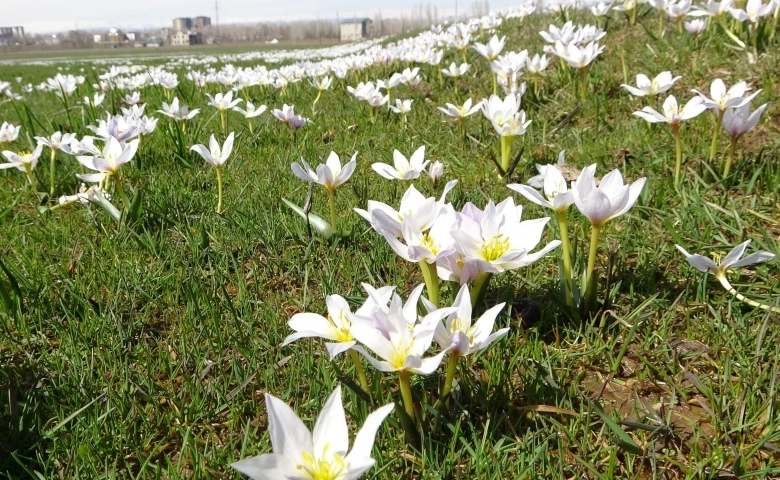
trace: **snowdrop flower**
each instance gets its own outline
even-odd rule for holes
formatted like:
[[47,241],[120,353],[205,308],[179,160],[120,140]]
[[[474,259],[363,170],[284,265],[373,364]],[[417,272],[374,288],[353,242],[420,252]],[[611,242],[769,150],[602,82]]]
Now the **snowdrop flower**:
[[723,116],[722,123],[722,127],[731,135],[731,141],[726,162],[724,166],[723,177],[728,176],[733,161],[737,143],[740,137],[752,130],[757,126],[761,116],[768,104],[764,104],[751,113],[750,103],[738,107],[727,110]]
[[207,162],[213,165],[216,171],[218,183],[218,192],[217,213],[221,213],[223,185],[222,178],[222,169],[233,150],[234,138],[234,132],[231,132],[221,147],[212,133],[209,142],[208,150],[204,145],[200,144],[194,145],[189,149],[195,151]]
[[341,387],[337,386],[327,401],[311,433],[291,408],[283,401],[267,393],[265,398],[269,421],[269,432],[274,453],[248,458],[232,464],[231,467],[255,480],[272,480],[300,478],[338,480],[356,479],[375,464],[375,460],[370,456],[377,431],[383,421],[394,408],[394,404],[385,405],[369,415],[355,438],[351,449],[348,454],[349,442],[348,428],[341,399]]
[[752,240],[748,240],[733,248],[719,263],[714,261],[709,258],[699,254],[691,254],[678,244],[674,246],[685,256],[688,263],[699,271],[712,274],[716,277],[724,288],[739,300],[749,305],[780,314],[780,309],[747,298],[736,291],[727,279],[727,274],[730,269],[735,268],[739,268],[762,263],[772,260],[775,256],[774,254],[766,251],[762,251],[756,252],[744,258],[741,258]]
[[650,80],[648,76],[644,74],[638,74],[636,77],[636,87],[626,84],[621,84],[631,95],[639,97],[647,96],[651,105],[654,106],[656,97],[660,94],[669,90],[682,76],[673,77],[671,71],[664,71],[659,74]]
[[394,167],[380,162],[372,164],[372,168],[381,176],[390,180],[413,180],[419,177],[420,174],[425,168],[430,161],[425,160],[425,146],[421,146],[407,159],[399,150],[394,150],[393,155]]

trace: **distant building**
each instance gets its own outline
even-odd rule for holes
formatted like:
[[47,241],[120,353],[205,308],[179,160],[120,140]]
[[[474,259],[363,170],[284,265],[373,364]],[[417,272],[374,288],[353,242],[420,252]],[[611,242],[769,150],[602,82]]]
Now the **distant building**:
[[126,34],[126,38],[128,42],[134,42],[139,39],[140,39],[140,34],[136,32],[127,32]]
[[206,16],[198,16],[193,19],[193,28],[196,29],[202,29],[202,28],[211,26],[211,18]]
[[344,42],[358,40],[371,37],[373,29],[372,27],[373,21],[369,18],[352,18],[350,19],[345,19],[340,22],[340,40]]
[[193,19],[188,17],[181,17],[173,19],[173,28],[174,32],[179,32],[192,30],[193,26]]
[[153,37],[145,40],[143,43],[144,46],[154,48],[163,46],[163,40],[160,38]]
[[115,28],[110,28],[107,37],[107,42],[112,45],[117,45],[124,42],[127,38],[125,34],[122,31]]
[[25,35],[24,31],[24,27],[18,26],[13,27],[0,27],[0,45],[7,45],[12,43],[16,43],[24,39]]
[[178,46],[183,46],[201,44],[203,43],[202,36],[201,32],[189,32],[178,31],[171,35],[171,45]]
[[99,44],[103,42],[103,38],[102,34],[93,34],[93,42],[97,44]]

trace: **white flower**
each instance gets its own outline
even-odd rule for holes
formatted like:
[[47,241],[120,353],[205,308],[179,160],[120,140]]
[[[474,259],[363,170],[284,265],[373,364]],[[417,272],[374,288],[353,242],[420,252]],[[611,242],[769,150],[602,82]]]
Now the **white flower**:
[[679,245],[675,245],[678,250],[685,255],[686,259],[690,265],[703,272],[708,272],[719,278],[724,277],[727,271],[731,268],[737,268],[765,262],[773,259],[775,255],[769,252],[763,251],[756,252],[740,260],[752,240],[747,241],[734,247],[723,259],[719,264],[709,258],[698,254],[692,255]]
[[710,89],[710,94],[711,98],[700,91],[696,89],[691,91],[700,97],[705,108],[712,110],[715,114],[720,114],[721,111],[740,107],[751,102],[762,90],[760,89],[745,98],[745,94],[748,88],[745,81],[738,82],[727,90],[724,82],[720,79],[717,79],[712,82]]
[[235,111],[239,113],[248,119],[256,117],[260,115],[266,111],[268,107],[266,105],[262,105],[257,109],[252,102],[246,101],[246,111],[237,106],[233,107],[233,111]]
[[389,108],[395,113],[399,114],[403,114],[407,113],[411,111],[411,107],[413,100],[409,99],[410,100],[405,100],[395,99],[395,106],[390,105]]
[[598,187],[596,186],[593,169],[585,168],[580,174],[577,180],[572,183],[572,192],[577,209],[595,226],[600,227],[609,220],[624,214],[636,203],[647,179],[641,178],[630,185],[624,185],[622,175],[619,170],[615,169],[603,177]]
[[751,113],[750,104],[746,104],[739,107],[728,109],[723,116],[722,127],[734,138],[738,138],[752,130],[756,127],[762,114],[767,107],[767,103],[761,106]]
[[[567,187],[566,181],[559,169],[554,165],[538,165],[537,163],[536,167],[540,174],[544,197],[536,189],[529,185],[515,184],[509,184],[507,187],[519,193],[532,202],[536,204],[553,210],[557,212],[566,212],[574,200],[573,194]],[[585,167],[595,174],[596,163],[587,167]],[[535,177],[527,182],[531,184]],[[564,152],[560,152],[562,157]]]
[[679,125],[681,121],[688,120],[697,116],[706,110],[701,97],[695,97],[688,101],[688,103],[681,110],[675,97],[671,95],[664,100],[663,109],[663,113],[660,113],[651,107],[647,106],[640,111],[633,112],[633,115],[640,117],[649,122],[654,123],[668,123],[674,126]]
[[479,102],[472,107],[472,99],[468,98],[461,107],[446,102],[445,107],[438,107],[439,110],[449,116],[460,118],[464,118],[473,114],[480,110],[482,107],[482,102]]
[[408,160],[400,151],[394,149],[393,156],[394,167],[380,162],[372,164],[372,168],[381,176],[390,180],[412,180],[418,178],[429,162],[425,157],[425,146],[421,146],[414,152]]
[[221,111],[225,111],[231,109],[240,103],[243,99],[238,98],[234,100],[232,99],[233,95],[232,89],[225,94],[219,93],[212,97],[208,92],[206,95],[209,99],[209,105],[214,107]]
[[369,415],[355,438],[350,452],[348,428],[341,399],[341,387],[337,386],[327,401],[311,433],[291,408],[281,400],[267,393],[265,397],[269,423],[269,431],[273,453],[245,459],[230,465],[235,469],[256,480],[304,479],[353,480],[372,467],[375,462],[371,455],[376,433],[381,424],[394,408],[394,404],[385,405]]
[[317,165],[316,173],[302,157],[300,166],[297,162],[292,163],[291,168],[295,176],[307,182],[314,182],[324,186],[328,191],[333,191],[339,186],[346,182],[352,175],[356,167],[356,158],[357,152],[353,155],[350,161],[342,168],[339,156],[335,152],[331,152],[325,163]]
[[220,167],[225,164],[232,151],[234,142],[234,132],[231,132],[221,147],[215,138],[213,134],[210,137],[208,150],[203,144],[198,144],[191,147],[190,149],[195,151],[206,161],[216,167]]
[[656,96],[669,90],[683,76],[672,77],[671,71],[664,71],[651,80],[644,74],[638,74],[636,77],[636,87],[626,84],[620,85],[627,90],[633,95],[638,97],[647,96]]
[[469,355],[485,349],[496,340],[508,333],[509,328],[503,328],[493,333],[496,318],[504,307],[505,303],[498,304],[484,312],[472,326],[472,308],[468,285],[463,283],[452,305],[458,309],[449,315],[445,320],[437,325],[434,339],[441,348],[457,355]]

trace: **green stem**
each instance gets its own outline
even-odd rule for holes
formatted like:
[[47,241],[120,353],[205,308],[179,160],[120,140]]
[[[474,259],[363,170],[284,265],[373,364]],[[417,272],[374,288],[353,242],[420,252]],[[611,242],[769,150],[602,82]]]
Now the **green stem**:
[[571,267],[571,262],[570,247],[568,235],[568,231],[567,210],[557,212],[557,218],[560,230],[562,252],[564,273],[564,282],[566,302],[568,306],[573,306],[573,299]]
[[418,262],[424,279],[429,300],[438,308],[439,302],[439,279],[438,274],[435,269],[436,268],[435,264],[429,264],[425,259]]
[[461,134],[465,141],[466,137],[466,132],[465,117],[460,117],[459,120],[460,120],[460,124]]
[[367,393],[369,393],[369,388],[365,372],[360,360],[360,358],[356,350],[350,349],[348,352],[351,359],[355,366],[356,372],[359,378],[361,388]]
[[51,150],[50,165],[50,200],[53,198],[55,189],[55,164],[56,150],[52,148]]
[[506,136],[501,136],[501,166],[504,174],[506,175],[508,172],[511,156],[511,152],[514,141],[514,136],[510,135]]
[[675,138],[676,159],[675,168],[675,186],[678,186],[680,182],[680,178],[682,161],[682,146],[681,139],[679,133],[679,125],[673,125],[672,126],[673,134]]
[[247,119],[250,135],[252,137],[254,137],[254,132],[253,123],[251,118],[249,118]]
[[228,134],[227,129],[228,131],[227,118],[227,111],[223,109],[224,110],[220,110],[221,121],[225,138],[226,138]]
[[587,83],[588,73],[588,66],[584,66],[586,67],[579,68],[580,88],[580,99],[584,101],[587,99],[588,93]]
[[30,185],[32,193],[37,197],[37,186],[35,178],[33,174],[31,165],[29,163],[25,163],[24,165],[26,176],[27,174],[28,181]]
[[330,210],[331,222],[331,226],[334,232],[337,232],[337,218],[335,198],[335,190],[327,189]]
[[413,420],[415,419],[414,406],[412,396],[409,376],[409,372],[405,370],[399,370],[399,385],[401,392],[405,409],[409,417]]
[[600,225],[592,224],[591,229],[591,240],[586,275],[586,286],[585,305],[586,313],[592,311],[596,302],[597,283],[595,273],[594,273],[599,241],[601,227]]
[[732,136],[729,148],[727,159],[724,168],[722,177],[725,178],[729,175],[730,170],[735,154],[736,147],[738,139],[736,136]]
[[746,297],[735,290],[723,273],[716,275],[722,286],[731,294],[740,301],[748,305],[767,311],[775,313],[780,313],[780,308],[764,304],[753,300]]
[[719,136],[719,132],[721,128],[722,124],[723,117],[725,113],[725,110],[721,109],[717,115],[716,125],[711,144],[709,158],[709,162],[713,161],[715,156],[717,147],[717,143]]
[[223,189],[222,174],[221,167],[216,167],[217,178],[218,186],[218,201],[216,211],[218,214],[221,212],[222,208]]
[[118,191],[125,205],[125,209],[129,210],[131,204],[125,192],[122,181],[118,173],[114,173],[115,178],[116,190]]
[[312,105],[312,114],[313,116],[316,112],[316,110],[315,108],[317,103],[320,98],[322,91],[323,90],[319,90],[317,95]]
[[474,281],[473,287],[470,291],[470,296],[472,307],[473,309],[482,297],[488,286],[492,273],[488,272],[480,272]]
[[446,373],[445,382],[441,395],[441,399],[444,400],[450,394],[452,387],[452,383],[457,369],[457,365],[460,355],[456,353],[449,353]]
[[659,16],[658,35],[659,37],[663,35],[665,27],[665,16],[666,18],[665,12],[661,9],[659,9]]
[[538,74],[534,74],[533,77],[533,90],[535,98],[537,95],[538,97],[538,92],[539,76]]

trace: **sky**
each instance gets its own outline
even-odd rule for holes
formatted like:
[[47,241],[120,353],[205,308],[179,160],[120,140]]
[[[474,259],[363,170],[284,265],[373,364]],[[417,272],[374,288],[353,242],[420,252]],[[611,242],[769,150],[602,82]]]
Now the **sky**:
[[[49,33],[76,29],[85,30],[115,27],[123,29],[141,29],[171,26],[172,19],[178,17],[210,16],[215,21],[215,0],[139,0],[123,1],[101,0],[27,0],[23,1],[3,0],[2,14],[0,18],[0,26],[23,26],[28,33]],[[372,16],[381,11],[383,17],[388,18],[410,12],[417,5],[437,7],[440,15],[453,14],[457,5],[459,13],[470,11],[473,0],[372,0],[295,0],[291,1],[267,0],[219,0],[219,24],[293,20],[309,18],[335,19],[337,14],[342,18],[357,16]],[[489,0],[490,9],[498,9],[522,4],[524,0]]]

